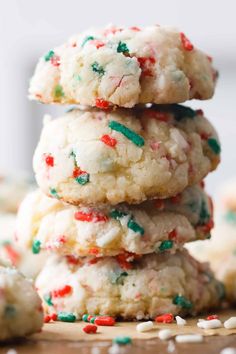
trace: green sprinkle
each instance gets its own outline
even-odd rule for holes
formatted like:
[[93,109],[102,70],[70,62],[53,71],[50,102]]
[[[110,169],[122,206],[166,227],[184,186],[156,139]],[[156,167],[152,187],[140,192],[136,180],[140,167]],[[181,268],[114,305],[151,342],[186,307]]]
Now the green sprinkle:
[[63,97],[64,95],[63,89],[61,85],[60,86],[59,84],[55,86],[54,91],[54,96],[57,98]]
[[92,317],[89,322],[93,324],[94,324],[96,317]]
[[63,312],[59,312],[57,315],[57,317],[59,321],[68,322],[75,322],[76,320],[76,316],[72,313]]
[[109,124],[109,126],[111,129],[121,133],[122,134],[136,145],[140,147],[144,145],[144,141],[143,137],[142,137],[122,124],[116,121],[110,121]]
[[131,337],[127,336],[118,336],[113,339],[113,343],[120,345],[127,345],[132,343],[132,341]]
[[84,314],[82,317],[82,319],[84,322],[88,322],[88,317],[89,315],[88,314]]
[[236,213],[232,211],[228,211],[224,216],[224,217],[226,220],[227,221],[233,224],[235,224],[236,222]]
[[120,41],[118,44],[117,48],[117,52],[120,53],[129,53],[129,50],[126,44],[126,43]]
[[131,218],[128,222],[127,227],[128,225],[128,228],[137,233],[141,233],[139,234],[144,235],[144,228],[142,228],[139,224],[135,222],[135,220]]
[[58,199],[60,199],[59,195],[58,194],[56,189],[54,188],[50,188],[50,194],[54,197]]
[[35,254],[39,254],[41,249],[41,242],[38,240],[34,240],[32,247],[32,252]]
[[220,144],[219,144],[217,140],[213,138],[209,138],[207,141],[209,146],[215,154],[218,154],[216,155],[220,154],[221,150]]
[[112,210],[110,213],[110,217],[117,220],[128,215],[127,213],[120,211],[116,209]]
[[172,248],[173,246],[173,241],[171,240],[164,240],[166,241],[162,241],[159,247],[159,251],[163,252],[164,251]]
[[210,216],[205,200],[202,200],[200,213],[199,216],[200,219],[199,222],[201,225],[205,224],[208,220],[209,222]]
[[54,55],[55,54],[53,50],[50,50],[44,57],[44,59],[46,62],[50,60]]
[[81,76],[78,74],[74,74],[73,77],[73,79],[77,81],[81,81]]
[[86,37],[85,37],[84,41],[82,43],[81,47],[83,47],[88,41],[96,39],[92,36],[88,36]]
[[174,304],[181,307],[185,309],[191,309],[193,306],[193,304],[187,299],[183,296],[181,295],[176,295],[173,299],[173,304]]
[[182,106],[177,104],[172,104],[172,105],[168,107],[172,109],[171,110],[174,114],[175,118],[177,121],[181,121],[184,118],[194,118],[196,115],[196,111],[192,109],[189,107]]
[[115,271],[117,272],[112,272],[111,275],[111,279],[110,279],[112,284],[114,284],[123,285],[124,283],[124,277],[128,276],[128,273],[124,271],[125,272]]
[[12,305],[6,305],[4,309],[4,316],[8,318],[14,318],[16,314],[16,310],[14,306]]
[[104,75],[105,73],[105,72],[104,68],[95,61],[91,66],[93,71],[99,74],[100,75]]
[[80,185],[84,185],[88,183],[90,179],[90,175],[87,173],[83,173],[85,174],[81,174],[79,177],[75,178],[76,182],[80,184]]
[[52,299],[50,294],[45,294],[43,297],[44,301],[48,304],[46,305],[53,306],[53,304]]

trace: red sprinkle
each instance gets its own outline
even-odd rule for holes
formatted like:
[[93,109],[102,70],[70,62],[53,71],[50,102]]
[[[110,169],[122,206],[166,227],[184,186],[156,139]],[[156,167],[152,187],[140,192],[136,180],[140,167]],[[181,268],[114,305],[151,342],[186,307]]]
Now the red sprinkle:
[[168,113],[164,112],[157,111],[150,109],[146,111],[146,113],[149,118],[151,118],[156,119],[160,121],[167,122],[169,121],[169,117]]
[[79,259],[72,255],[68,255],[67,254],[66,259],[68,263],[69,264],[74,265],[78,265],[80,263]]
[[182,31],[180,34],[180,36],[183,47],[186,51],[191,51],[195,48],[194,47],[190,41],[185,35]]
[[204,114],[204,113],[202,109],[198,109],[195,111],[197,115],[203,116]]
[[169,235],[169,240],[173,240],[176,239],[177,235],[177,233],[176,229],[174,229],[169,233],[168,237]]
[[48,166],[53,167],[54,165],[54,160],[53,156],[49,155],[46,155],[45,157],[45,161]]
[[51,316],[49,315],[45,315],[44,318],[44,323],[46,323],[50,322],[51,318]]
[[141,29],[135,26],[130,27],[130,30],[137,31],[137,32],[141,31]]
[[78,211],[79,212],[75,212],[74,216],[76,220],[86,222],[105,222],[109,219],[108,218],[106,215],[95,212],[91,212],[87,213]]
[[106,109],[110,108],[109,107],[109,102],[105,100],[98,98],[97,97],[95,104],[97,108]]
[[174,204],[178,204],[181,200],[181,195],[179,194],[173,197],[171,197],[171,202]]
[[155,320],[155,322],[162,323],[172,323],[174,321],[174,317],[173,314],[169,313],[167,314],[161,315],[156,317]]
[[102,326],[114,326],[115,324],[115,319],[113,317],[109,316],[98,316],[100,317],[96,317],[95,322],[93,322],[97,325]]
[[205,319],[209,320],[218,319],[218,315],[210,315]]
[[75,167],[73,171],[73,177],[75,178],[80,177],[78,176],[88,173],[86,171],[82,171],[79,167]]
[[115,147],[117,143],[117,140],[108,135],[103,135],[100,140],[105,144],[111,147]]
[[98,249],[94,247],[95,248],[90,248],[89,250],[89,254],[92,254],[96,255],[100,252],[99,251]]
[[105,43],[99,40],[95,39],[96,40],[91,40],[89,43],[94,45],[98,49],[101,47],[105,46]]
[[72,289],[73,288],[69,285],[65,285],[63,288],[56,290],[52,291],[51,295],[54,297],[63,297],[71,293]]
[[58,314],[55,313],[51,314],[51,319],[52,321],[56,321],[57,319],[57,315]]
[[154,64],[155,64],[156,61],[154,57],[139,57],[137,59],[140,65],[141,71],[142,69],[142,74],[145,76],[153,76],[152,71],[150,67]]
[[14,248],[9,244],[5,244],[4,247],[5,251],[7,252],[8,256],[10,259],[11,263],[15,266],[16,266],[20,258],[20,256],[18,252],[14,250]]
[[52,65],[56,67],[60,66],[60,57],[56,55],[55,55],[51,57],[50,61]]
[[90,324],[86,325],[84,328],[83,326],[83,331],[88,334],[93,334],[97,332],[97,326],[92,324]]

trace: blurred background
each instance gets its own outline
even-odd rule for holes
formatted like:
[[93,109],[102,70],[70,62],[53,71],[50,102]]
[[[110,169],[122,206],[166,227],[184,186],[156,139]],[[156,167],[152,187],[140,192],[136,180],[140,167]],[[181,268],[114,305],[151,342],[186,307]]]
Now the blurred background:
[[1,3],[0,22],[0,146],[0,171],[18,173],[19,170],[25,170],[32,174],[32,155],[39,136],[44,113],[51,113],[54,117],[61,112],[65,111],[65,107],[47,106],[28,101],[27,94],[29,79],[33,72],[38,57],[53,47],[65,41],[67,37],[88,27],[103,26],[110,23],[121,25],[143,25],[156,24],[176,26],[184,32],[196,46],[214,57],[214,62],[220,73],[216,94],[212,100],[203,102],[197,101],[186,102],[195,108],[202,108],[207,116],[212,121],[219,132],[222,144],[222,163],[217,172],[210,175],[207,179],[208,190],[214,194],[217,190],[218,184],[236,174],[236,81],[236,1],[232,0],[217,1],[205,0],[192,1],[186,0],[147,0],[143,1],[133,0],[105,1],[107,0],[92,1],[66,0],[68,1],[48,0],[35,1],[29,0],[8,0]]

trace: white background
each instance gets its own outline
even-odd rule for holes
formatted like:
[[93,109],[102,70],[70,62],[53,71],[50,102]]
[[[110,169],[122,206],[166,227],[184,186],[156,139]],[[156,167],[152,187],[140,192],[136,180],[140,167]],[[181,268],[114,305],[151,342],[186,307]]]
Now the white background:
[[184,0],[173,1],[164,0],[160,1],[150,0],[141,1],[135,0],[106,1],[52,0],[9,0],[1,2],[0,13],[0,171],[6,171],[31,170],[32,155],[41,129],[42,115],[47,112],[51,112],[55,116],[66,107],[45,106],[27,101],[27,93],[28,81],[39,56],[58,44],[62,43],[67,37],[88,27],[103,26],[109,23],[120,25],[145,25],[154,24],[169,25],[179,27],[191,40],[195,45],[213,56],[215,65],[220,70],[220,77],[214,98],[210,101],[201,102],[197,101],[187,102],[194,107],[203,108],[206,115],[215,125],[219,132],[222,143],[222,163],[217,172],[208,177],[208,189],[214,193],[217,189],[219,184],[231,176],[236,175],[236,47],[236,1],[232,0],[217,1],[209,0],[200,0],[196,1]]

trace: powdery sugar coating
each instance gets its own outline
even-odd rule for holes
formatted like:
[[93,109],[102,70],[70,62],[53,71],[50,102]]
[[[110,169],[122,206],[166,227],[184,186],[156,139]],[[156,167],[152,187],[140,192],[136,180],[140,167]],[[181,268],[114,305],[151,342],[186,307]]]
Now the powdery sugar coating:
[[18,215],[16,231],[18,242],[22,249],[30,250],[36,242],[40,242],[40,250],[46,249],[61,254],[83,256],[96,255],[97,257],[107,255],[112,256],[124,254],[120,259],[124,262],[135,254],[159,253],[167,250],[173,253],[186,242],[207,238],[213,225],[211,201],[199,185],[186,188],[180,195],[169,199],[148,201],[136,206],[120,205],[113,207],[106,206],[93,208],[89,207],[78,207],[66,204],[54,198],[47,197],[39,190],[28,195],[21,205]]
[[[166,198],[174,196],[182,191],[189,185],[197,183],[211,171],[215,169],[219,161],[220,148],[217,135],[213,127],[202,115],[202,111],[194,111],[189,108],[177,105],[169,106],[154,106],[150,108],[138,108],[134,110],[119,110],[106,112],[98,110],[74,110],[55,120],[49,122],[44,126],[39,143],[34,156],[34,167],[37,181],[41,189],[47,194],[73,204],[93,205],[103,203],[114,205],[122,202],[139,203],[149,198]],[[103,140],[104,134],[116,140],[115,146],[108,146]],[[210,140],[215,143],[214,148],[209,144]]]
[[1,327],[0,336],[0,342],[14,338],[22,337],[39,331],[43,324],[43,312],[40,299],[35,290],[32,283],[24,278],[17,270],[0,266],[0,329]]
[[29,94],[31,98],[46,103],[73,103],[99,107],[105,109],[111,105],[126,107],[132,107],[139,103],[174,103],[183,102],[191,98],[208,99],[212,97],[217,75],[211,64],[211,58],[194,47],[184,34],[173,28],[168,28],[157,26],[153,26],[140,29],[136,27],[128,28],[120,28],[112,26],[104,29],[87,31],[77,35],[61,46],[51,50],[40,59],[30,84]]
[[[48,263],[37,278],[36,285],[44,302],[44,309],[49,312],[62,311],[74,313],[79,319],[84,313],[117,316],[127,319],[136,319],[137,315],[142,312],[144,318],[153,318],[160,314],[171,313],[175,315],[195,314],[203,310],[207,310],[218,305],[222,294],[222,285],[216,281],[207,266],[199,263],[189,256],[187,252],[178,252],[174,255],[148,255],[133,263],[131,269],[122,268],[115,258],[109,257],[94,261],[80,258],[77,265],[74,259],[70,264],[66,258],[54,257],[49,259]],[[63,289],[65,285],[70,286],[70,292],[58,297],[58,289]]]

